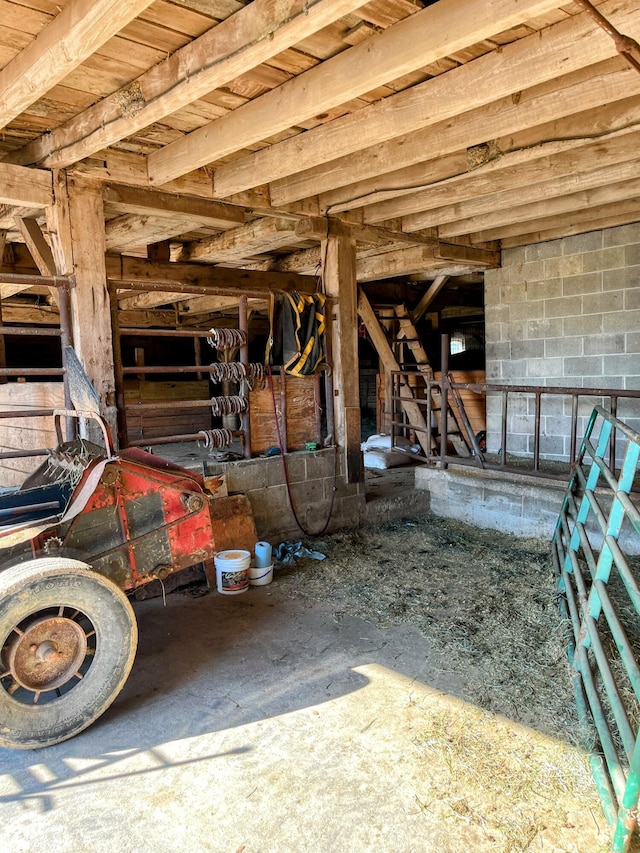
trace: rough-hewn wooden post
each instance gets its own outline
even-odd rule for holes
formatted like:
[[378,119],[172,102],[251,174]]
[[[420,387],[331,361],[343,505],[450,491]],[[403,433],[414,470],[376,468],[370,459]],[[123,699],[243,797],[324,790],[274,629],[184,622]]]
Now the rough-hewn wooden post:
[[332,337],[332,363],[333,371],[335,438],[339,446],[344,448],[347,480],[352,483],[361,482],[364,475],[360,446],[361,440],[361,419],[359,393],[357,294],[355,242],[349,233],[340,236],[329,235],[323,245],[324,269],[324,279],[327,296],[335,298],[334,311],[328,311],[328,332]]
[[105,262],[105,235],[103,201],[101,185],[87,180],[67,178],[62,172],[55,176],[54,184],[55,204],[48,217],[54,255],[61,272],[74,274],[77,283],[70,293],[72,333],[75,350],[99,396],[101,411],[116,436],[115,387],[109,298]]

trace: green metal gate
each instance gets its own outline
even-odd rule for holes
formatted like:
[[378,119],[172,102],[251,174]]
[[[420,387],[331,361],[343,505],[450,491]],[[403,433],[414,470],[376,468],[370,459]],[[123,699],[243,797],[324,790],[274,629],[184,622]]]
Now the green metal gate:
[[631,494],[634,484],[638,489],[638,462],[640,454],[640,435],[603,409],[596,406],[591,416],[575,469],[572,473],[552,542],[552,554],[558,578],[561,606],[571,627],[568,651],[580,720],[591,746],[591,763],[607,820],[614,828],[611,850],[615,853],[627,852],[636,823],[640,784],[640,669],[637,659],[640,648],[640,591],[637,581],[639,563],[630,554],[637,551],[640,540],[640,514]]

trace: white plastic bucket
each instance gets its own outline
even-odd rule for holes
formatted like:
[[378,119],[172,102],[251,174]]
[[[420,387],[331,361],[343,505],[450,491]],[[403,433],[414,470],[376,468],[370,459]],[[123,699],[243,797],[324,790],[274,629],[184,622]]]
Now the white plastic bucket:
[[272,582],[273,576],[273,562],[270,566],[264,567],[251,566],[249,569],[249,584],[252,586],[257,586],[266,585]]
[[231,595],[242,593],[247,591],[249,584],[249,570],[251,559],[251,555],[249,551],[237,549],[233,549],[220,552],[213,557],[216,570],[217,591],[222,594]]

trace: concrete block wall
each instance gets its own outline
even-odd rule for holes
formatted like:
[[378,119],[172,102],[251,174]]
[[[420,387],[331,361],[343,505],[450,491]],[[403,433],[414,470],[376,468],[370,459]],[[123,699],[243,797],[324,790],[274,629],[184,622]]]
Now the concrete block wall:
[[[637,223],[502,251],[502,268],[485,273],[486,361],[487,383],[640,390],[640,223]],[[569,459],[571,400],[544,395],[542,406],[541,458],[565,460]],[[510,403],[508,450],[514,454],[528,456],[533,452],[534,397]],[[487,403],[488,450],[497,451],[500,446],[501,401],[490,394]],[[640,400],[621,404],[619,417],[640,432]],[[590,411],[602,399],[590,398],[581,404],[577,436],[582,437]]]
[[[328,516],[335,484],[335,494],[329,531],[358,526],[365,518],[364,484],[347,484],[344,472],[344,455],[339,451],[336,455],[333,448],[312,452],[295,452],[287,455],[287,467],[292,497],[298,518],[306,530],[314,534],[320,532]],[[211,475],[225,473],[229,494],[245,493],[252,505],[258,536],[276,544],[287,539],[299,540],[305,537],[297,526],[289,504],[282,457],[277,456],[223,463],[209,463],[207,467]]]

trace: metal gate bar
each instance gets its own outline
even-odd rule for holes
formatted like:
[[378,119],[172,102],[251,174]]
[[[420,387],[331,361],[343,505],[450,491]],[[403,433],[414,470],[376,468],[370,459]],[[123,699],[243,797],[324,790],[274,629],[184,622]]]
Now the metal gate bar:
[[[640,455],[640,435],[601,407],[596,407],[591,415],[576,464],[572,473],[552,541],[552,554],[561,595],[560,606],[571,627],[571,638],[567,647],[580,722],[587,734],[597,733],[600,752],[592,752],[591,765],[607,819],[614,827],[611,850],[620,853],[627,851],[637,822],[638,801],[640,794],[640,733],[638,729],[640,702],[640,670],[634,649],[620,615],[623,604],[631,614],[635,626],[640,626],[640,589],[619,537],[626,519],[632,527],[624,532],[640,538],[640,514],[630,495],[636,477]],[[624,451],[618,470],[611,448]],[[603,639],[605,631],[609,638],[609,651]]]

